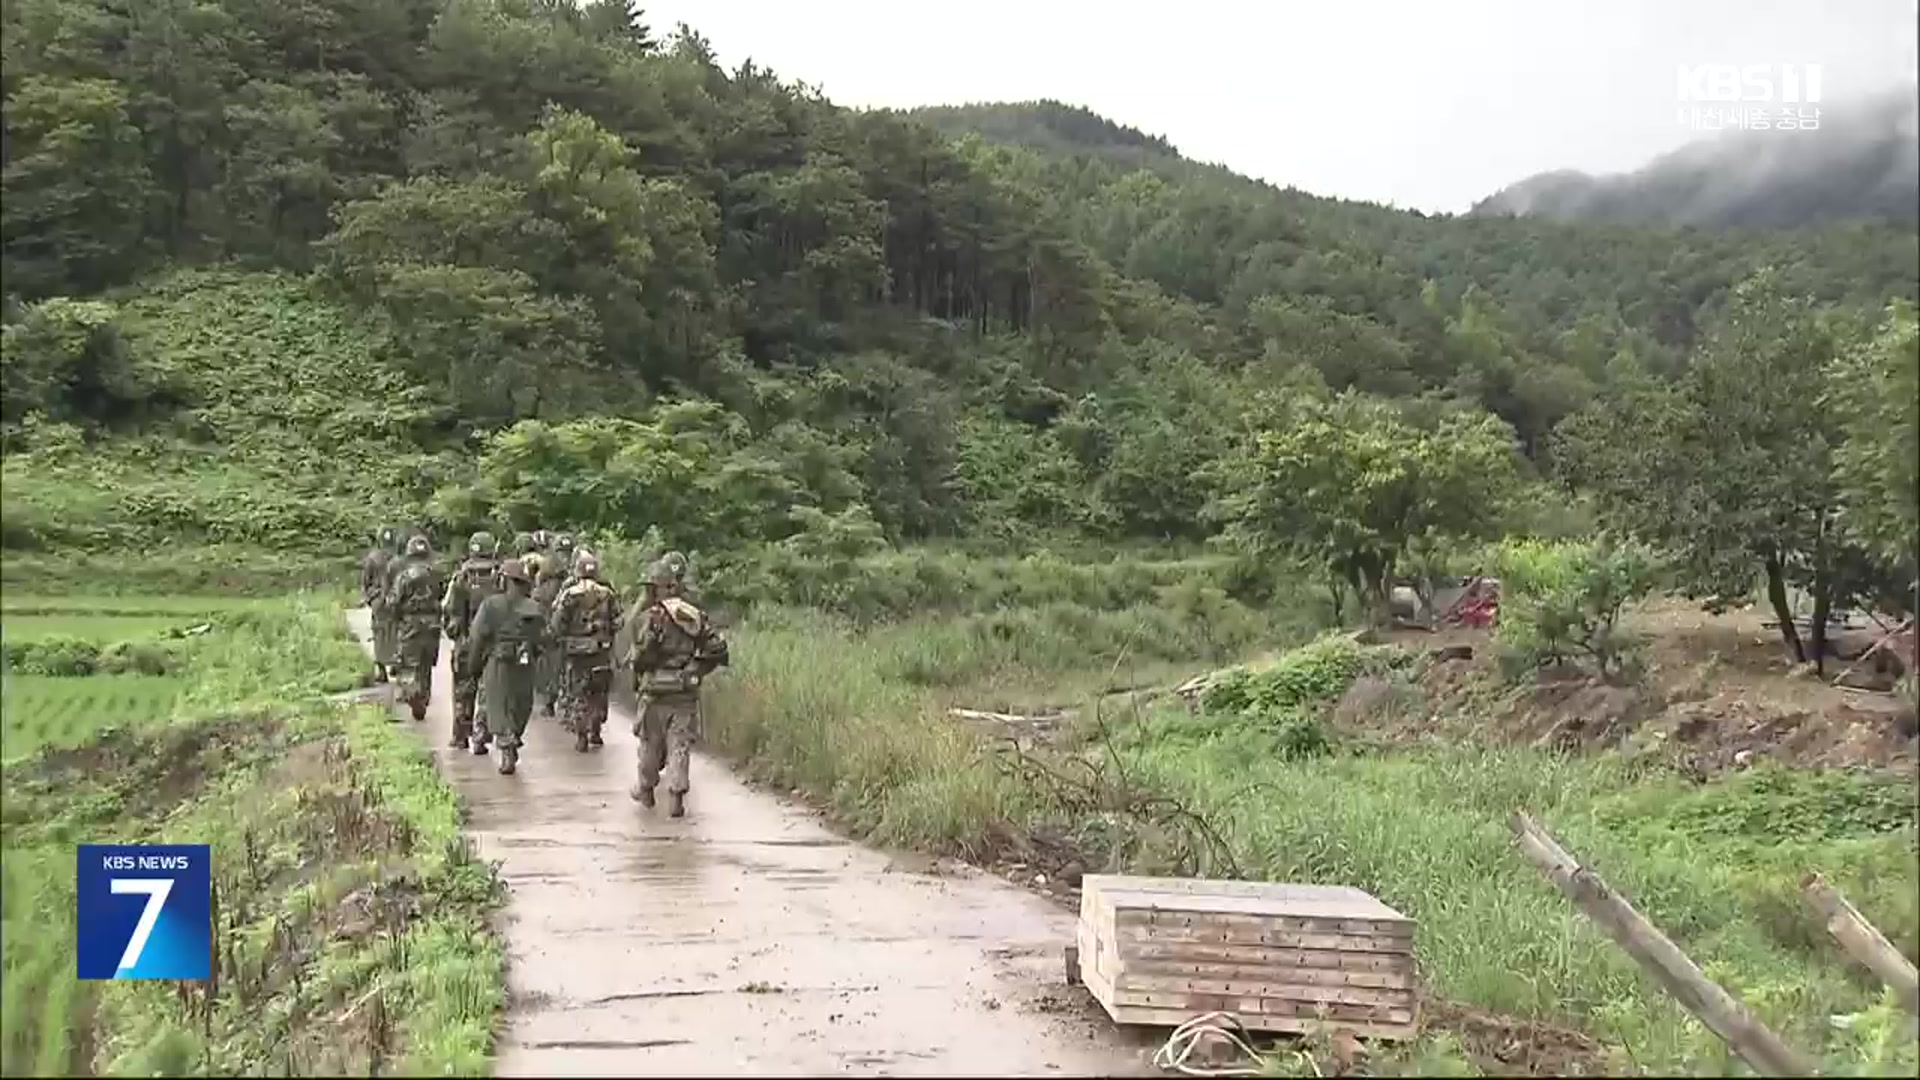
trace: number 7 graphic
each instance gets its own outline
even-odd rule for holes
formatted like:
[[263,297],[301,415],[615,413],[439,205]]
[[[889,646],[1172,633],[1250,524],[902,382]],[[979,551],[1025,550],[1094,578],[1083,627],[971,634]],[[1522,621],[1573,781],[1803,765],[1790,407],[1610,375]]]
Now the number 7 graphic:
[[135,967],[139,961],[174,884],[172,879],[152,879],[112,878],[110,882],[110,892],[117,895],[145,894],[148,898],[138,922],[128,942],[118,965],[118,970],[126,970]]

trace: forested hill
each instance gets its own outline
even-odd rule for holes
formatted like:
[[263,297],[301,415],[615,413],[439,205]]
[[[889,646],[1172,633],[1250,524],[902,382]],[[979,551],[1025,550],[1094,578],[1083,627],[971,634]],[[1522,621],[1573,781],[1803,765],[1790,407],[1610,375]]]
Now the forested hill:
[[1519,214],[1565,221],[1609,221],[1711,226],[1789,227],[1852,221],[1913,222],[1920,219],[1920,103],[1908,87],[1848,108],[1826,110],[1816,131],[1734,131],[1692,143],[1626,175],[1597,177],[1574,171],[1547,172],[1521,181],[1475,205],[1473,215]]
[[[369,511],[431,504],[441,524],[541,514],[612,528],[668,513],[665,492],[698,489],[701,509],[674,510],[702,544],[782,538],[798,527],[788,509],[871,516],[887,536],[1201,538],[1210,475],[1256,388],[1316,385],[1492,409],[1537,457],[1552,426],[1602,394],[1620,369],[1677,370],[1737,279],[1772,263],[1784,288],[1872,315],[1920,281],[1914,232],[1876,228],[1754,234],[1437,218],[1286,191],[1181,159],[1165,142],[1058,105],[921,114],[991,134],[954,136],[908,114],[848,111],[755,66],[723,71],[696,30],[660,31],[623,0],[9,0],[4,9],[5,423],[9,544],[148,544],[161,534],[274,541],[361,528]],[[529,479],[558,461],[580,473],[566,482]],[[104,516],[80,529],[81,504]]]
[[1091,154],[1110,161],[1142,167],[1177,167],[1185,161],[1168,140],[1110,120],[1084,107],[1048,100],[1018,103],[977,103],[955,106],[926,106],[904,111],[907,116],[949,135],[978,134],[994,142],[1019,146],[1049,154],[1069,156]]

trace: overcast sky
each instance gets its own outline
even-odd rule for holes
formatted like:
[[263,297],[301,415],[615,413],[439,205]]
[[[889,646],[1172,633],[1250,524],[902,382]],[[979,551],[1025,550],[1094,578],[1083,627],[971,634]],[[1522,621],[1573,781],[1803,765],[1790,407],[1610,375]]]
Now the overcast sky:
[[729,69],[748,57],[790,79],[820,86],[841,105],[894,107],[1053,97],[1168,139],[1186,155],[1306,191],[1455,213],[1510,182],[1556,167],[1602,173],[1630,170],[1696,136],[1676,119],[1676,66],[1683,64],[1820,64],[1825,104],[1913,82],[1917,0],[1187,0],[1154,4],[1080,0],[965,0],[953,4],[884,0],[644,0],[647,22],[663,37],[682,20],[706,36]]

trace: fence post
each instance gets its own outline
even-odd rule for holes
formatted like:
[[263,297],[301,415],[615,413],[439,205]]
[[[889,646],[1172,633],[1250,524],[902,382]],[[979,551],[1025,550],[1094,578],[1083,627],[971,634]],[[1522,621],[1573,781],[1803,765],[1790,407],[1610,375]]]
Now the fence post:
[[1682,951],[1591,870],[1582,866],[1527,815],[1515,812],[1509,823],[1520,852],[1657,980],[1674,997],[1758,1073],[1769,1076],[1796,1077],[1814,1075],[1815,1065],[1763,1025],[1741,1002],[1708,978]]

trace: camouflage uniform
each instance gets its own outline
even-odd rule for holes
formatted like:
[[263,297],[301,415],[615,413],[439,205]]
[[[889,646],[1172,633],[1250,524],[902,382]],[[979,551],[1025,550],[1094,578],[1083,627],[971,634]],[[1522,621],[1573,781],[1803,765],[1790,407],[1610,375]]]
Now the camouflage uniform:
[[663,770],[671,816],[684,814],[684,797],[689,788],[689,753],[699,738],[700,684],[711,671],[728,663],[728,646],[703,611],[677,595],[678,580],[663,559],[649,570],[647,603],[635,612],[628,633],[630,651],[627,663],[633,672],[641,706],[634,733],[640,737],[638,783],[630,793],[634,799],[650,807]]
[[482,671],[481,706],[486,724],[500,753],[499,772],[509,775],[516,770],[518,753],[532,709],[538,659],[545,650],[544,612],[529,594],[531,581],[521,561],[510,559],[501,564],[500,573],[503,591],[488,597],[478,609],[466,641],[467,666]]
[[497,543],[492,533],[475,532],[470,539],[468,557],[450,578],[441,606],[443,628],[452,645],[451,665],[454,695],[454,712],[449,746],[464,747],[471,741],[475,754],[485,753],[487,738],[485,723],[476,724],[475,702],[480,682],[481,670],[467,665],[464,643],[479,608],[486,598],[500,591],[498,578]]
[[[571,534],[560,533],[554,537],[550,550],[542,557],[537,575],[534,579],[533,599],[540,604],[544,614],[550,612],[569,575],[575,544]],[[555,698],[558,688],[558,653],[549,650],[544,656],[537,677],[537,688],[543,713],[551,718],[554,714]]]
[[559,663],[558,707],[562,724],[575,734],[575,750],[585,753],[590,747],[603,745],[601,730],[606,718],[612,678],[612,644],[621,622],[621,606],[616,592],[599,579],[599,562],[592,553],[581,549],[575,555],[572,580],[561,590],[548,616],[547,630]]
[[376,545],[364,554],[361,564],[360,589],[363,603],[369,610],[374,649],[376,682],[386,683],[393,657],[392,625],[385,604],[386,571],[389,562],[398,552],[398,531],[389,525],[379,530]]
[[431,563],[430,546],[425,536],[416,535],[407,541],[406,562],[393,579],[386,596],[395,626],[397,670],[415,721],[423,720],[430,696],[433,671],[438,659],[441,636],[440,602],[442,591],[439,572]]

